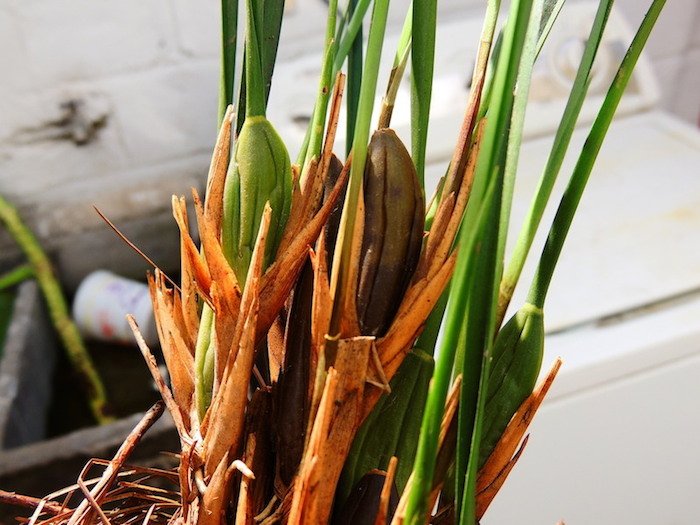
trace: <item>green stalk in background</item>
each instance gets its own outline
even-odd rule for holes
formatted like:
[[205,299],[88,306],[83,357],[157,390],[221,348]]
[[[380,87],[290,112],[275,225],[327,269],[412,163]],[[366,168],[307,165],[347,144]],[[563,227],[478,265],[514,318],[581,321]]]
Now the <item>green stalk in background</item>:
[[[262,88],[260,92],[263,96],[265,107],[269,96],[270,88],[278,51],[279,38],[284,10],[285,0],[257,0],[251,8],[256,24],[256,44],[258,51],[258,56]],[[241,83],[239,93],[239,101],[236,125],[236,129],[239,133],[246,115],[247,99],[247,94],[250,87],[246,81]],[[243,67],[243,78],[247,77],[248,49],[244,50]]]
[[0,276],[0,291],[5,290],[35,276],[31,264],[23,264],[1,275]]
[[4,347],[6,333],[12,318],[13,307],[15,298],[15,291],[9,289],[28,279],[32,278],[34,274],[32,267],[28,264],[23,264],[1,275],[0,276],[0,358],[2,358]]
[[16,208],[0,195],[0,219],[10,234],[24,252],[32,268],[45,299],[51,319],[62,342],[72,366],[85,383],[89,404],[93,415],[98,423],[103,424],[115,419],[108,414],[106,390],[75,324],[70,316],[68,306],[49,259],[31,230],[23,223]]
[[399,87],[403,78],[411,49],[412,39],[412,7],[407,12],[397,46],[396,54],[390,75],[386,91],[382,101],[382,105],[379,118],[378,129],[390,127],[390,123]]
[[455,514],[460,517],[460,523],[473,523],[476,489],[476,472],[473,459],[473,450],[478,448],[480,440],[480,422],[483,412],[480,387],[488,377],[491,344],[495,326],[495,300],[500,267],[498,260],[499,219],[502,209],[502,179],[492,181],[495,187],[491,198],[485,204],[487,208],[487,218],[479,237],[478,249],[471,254],[475,260],[471,276],[468,306],[463,326],[465,351],[462,372],[463,381],[458,412],[458,432],[455,465]]
[[[353,46],[361,46],[361,38],[362,23],[367,10],[370,4],[370,0],[359,0],[351,6],[353,0],[349,0],[346,10],[336,31],[333,41],[334,53],[332,57],[332,68],[328,72],[325,62],[322,66],[321,86],[328,85],[341,69]],[[359,103],[359,92],[362,75],[362,61],[358,64],[354,63],[353,70],[360,67],[360,71],[348,71],[348,75],[353,75],[354,79],[348,78],[345,96],[349,99],[356,96]],[[314,155],[307,154],[311,140],[311,136],[314,126],[308,126],[297,157],[297,164],[302,165]],[[325,122],[325,111],[318,114],[315,107],[313,113],[312,121]],[[355,125],[357,108],[352,114],[349,107],[347,120]],[[326,43],[327,47],[324,53],[324,61],[327,60],[328,48],[331,43],[327,36]],[[347,144],[352,144],[353,135],[347,135],[346,140]],[[335,19],[335,13],[329,12],[328,17]],[[355,43],[358,38],[360,40],[360,44]],[[355,95],[354,89],[359,90]],[[336,0],[334,5],[338,6]]]
[[350,9],[349,4],[344,20],[348,22],[341,25],[340,30],[336,36],[336,41],[339,42],[336,56],[335,56],[333,69],[335,73],[341,69],[353,46],[358,35],[360,34],[365,16],[371,2],[370,0],[358,0],[353,6],[351,16],[349,13]]

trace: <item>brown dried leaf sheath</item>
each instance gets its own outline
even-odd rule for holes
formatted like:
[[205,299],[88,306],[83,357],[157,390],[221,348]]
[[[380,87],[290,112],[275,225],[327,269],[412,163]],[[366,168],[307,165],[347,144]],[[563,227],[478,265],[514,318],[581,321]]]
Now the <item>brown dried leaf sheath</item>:
[[209,169],[206,192],[205,209],[205,215],[213,226],[214,231],[220,231],[222,222],[223,210],[221,204],[223,200],[226,173],[227,173],[230,157],[230,150],[233,114],[233,107],[229,106],[226,111],[222,122]]

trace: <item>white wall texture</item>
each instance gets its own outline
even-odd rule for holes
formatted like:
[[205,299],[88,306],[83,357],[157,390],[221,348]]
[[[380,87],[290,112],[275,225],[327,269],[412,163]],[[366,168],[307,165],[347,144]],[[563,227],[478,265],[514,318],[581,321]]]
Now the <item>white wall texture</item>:
[[[188,194],[189,188],[203,183],[214,139],[218,84],[218,2],[197,2],[182,0],[63,0],[59,3],[39,0],[4,0],[0,10],[0,193],[15,203],[68,275],[68,282],[79,278],[92,265],[117,267],[134,256],[112,251],[120,244],[91,209],[96,205],[129,233],[144,229],[138,218],[148,215],[161,217],[151,223],[145,246],[170,256],[175,232],[173,227],[166,236],[157,232],[160,225],[169,224],[170,194]],[[671,0],[667,6],[648,48],[662,86],[664,108],[695,124],[700,112],[700,0]],[[325,5],[319,0],[288,0],[289,17],[284,29],[280,60],[292,60],[321,47]],[[476,0],[443,0],[440,16],[449,20],[479,12],[484,2]],[[620,6],[633,23],[638,22],[647,3],[636,0],[619,0]],[[390,30],[398,31],[402,19],[399,13],[408,2],[396,2]],[[0,253],[14,250],[6,234],[0,231]],[[272,98],[284,99],[284,81],[273,85]]]

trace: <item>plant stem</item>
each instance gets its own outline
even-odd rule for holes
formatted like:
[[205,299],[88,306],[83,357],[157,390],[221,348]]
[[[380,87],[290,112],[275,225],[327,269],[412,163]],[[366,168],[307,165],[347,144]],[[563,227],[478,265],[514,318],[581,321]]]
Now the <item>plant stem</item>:
[[319,158],[322,146],[324,134],[324,127],[326,119],[328,103],[330,98],[333,78],[333,73],[332,66],[336,48],[334,34],[336,23],[337,0],[331,0],[329,3],[326,35],[324,56],[317,97],[315,104],[310,130],[309,142],[306,148],[306,153],[303,168],[302,181],[306,174],[306,170],[312,158]]
[[[418,525],[426,522],[428,496],[432,488],[441,422],[443,417],[445,401],[451,384],[452,373],[458,345],[469,302],[469,291],[473,278],[475,264],[472,255],[477,239],[477,231],[486,218],[487,206],[481,206],[476,219],[476,228],[462,228],[459,233],[459,252],[451,284],[443,337],[426,401],[413,471],[413,483],[407,504],[404,524],[409,525]],[[487,199],[493,193],[493,183],[487,193]]]
[[221,122],[229,104],[233,103],[235,72],[237,41],[238,7],[238,0],[221,0],[222,26],[221,73],[220,83],[219,102],[218,122]]
[[70,317],[68,307],[57,279],[54,274],[51,263],[34,235],[21,219],[15,207],[0,195],[0,218],[10,234],[24,252],[30,263],[46,302],[53,323],[61,339],[73,367],[78,372],[85,383],[89,403],[94,417],[99,424],[106,423],[114,419],[107,412],[106,390],[87,350],[75,324]]
[[482,249],[474,253],[475,279],[470,294],[466,320],[462,325],[467,327],[464,345],[457,354],[462,366],[463,379],[458,420],[458,445],[456,453],[455,473],[456,515],[460,516],[460,524],[474,525],[475,517],[475,486],[483,402],[481,390],[488,378],[488,356],[496,331],[497,293],[501,278],[505,239],[504,218],[508,216],[511,190],[506,179],[506,168],[513,124],[514,95],[525,48],[525,43],[533,9],[533,0],[515,0],[511,3],[508,21],[503,31],[501,52],[495,69],[485,132],[476,168],[475,183],[480,179],[482,185],[494,186],[493,197],[484,201],[487,210],[487,222],[478,236]]
[[355,44],[355,40],[360,33],[366,12],[370,4],[370,0],[358,0],[354,7],[352,14],[338,45],[337,53],[335,57],[333,70],[336,72],[340,70],[351,49]]
[[[348,53],[346,103],[347,111],[346,138],[346,156],[350,153],[353,143],[351,139],[354,135],[355,126],[362,80],[363,56],[362,25],[360,25],[354,38]],[[357,10],[358,0],[350,0],[348,6],[348,14],[352,17]]]
[[23,264],[1,275],[0,276],[0,292],[34,276],[34,272],[31,265],[27,264]]
[[413,12],[412,17],[414,27],[412,33],[412,85],[411,112],[412,154],[421,186],[423,187],[424,183],[425,162],[433,78],[437,16],[437,0],[423,0],[413,3],[412,8]]
[[258,36],[257,20],[255,18],[254,7],[254,0],[247,0],[246,19],[246,57],[245,68],[246,76],[245,80],[246,86],[246,118],[257,116],[265,116],[266,108],[262,68]]
[[391,72],[385,96],[383,97],[381,110],[378,125],[378,129],[389,128],[392,115],[399,86],[403,77],[408,60],[410,49],[411,39],[401,42],[397,50],[396,60]]

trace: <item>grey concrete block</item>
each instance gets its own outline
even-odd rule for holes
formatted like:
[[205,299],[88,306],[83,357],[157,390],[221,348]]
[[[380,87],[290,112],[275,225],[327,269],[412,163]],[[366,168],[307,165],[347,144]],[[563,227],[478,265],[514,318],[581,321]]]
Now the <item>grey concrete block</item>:
[[51,381],[57,349],[57,345],[39,287],[35,281],[27,281],[19,287],[0,365],[0,449],[15,447],[40,440],[45,437],[46,427],[46,415],[51,399]]

